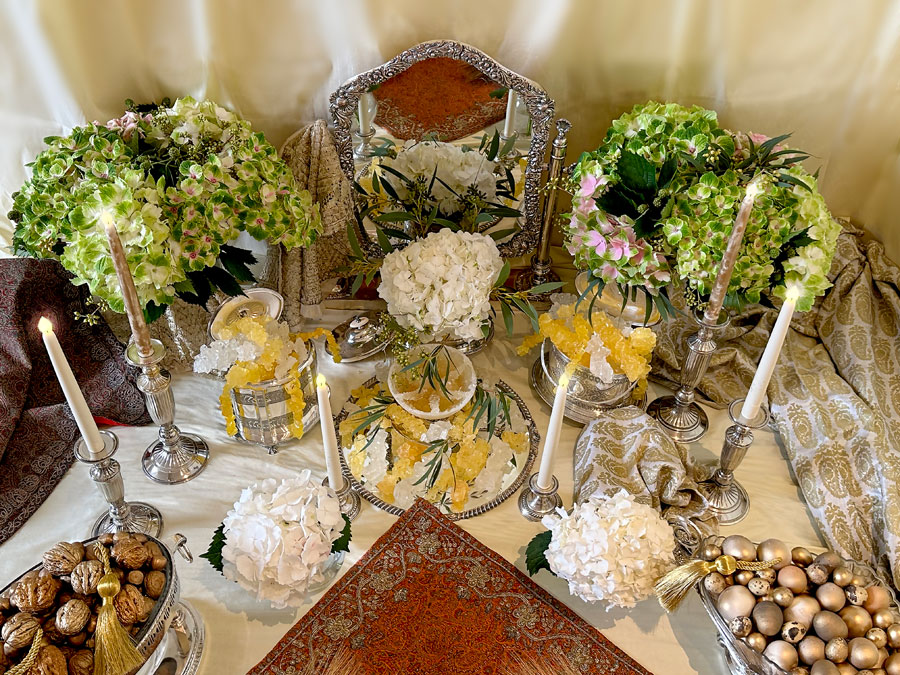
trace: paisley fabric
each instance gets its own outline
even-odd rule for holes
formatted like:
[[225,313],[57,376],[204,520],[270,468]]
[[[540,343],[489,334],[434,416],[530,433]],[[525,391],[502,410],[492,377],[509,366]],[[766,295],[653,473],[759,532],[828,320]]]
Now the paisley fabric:
[[[830,275],[835,285],[808,313],[796,315],[768,390],[771,415],[811,513],[826,543],[847,557],[868,561],[891,572],[896,586],[900,581],[900,268],[886,257],[882,245],[845,223]],[[775,310],[756,306],[740,314],[725,331],[710,368],[698,389],[719,405],[745,395],[777,314]],[[661,328],[654,370],[675,380],[687,335],[696,330],[688,321],[677,321]]]
[[284,675],[310,672],[325,673],[337,654],[348,648],[355,664],[367,675],[496,675],[518,671],[513,660],[526,654],[556,662],[563,658],[575,672],[609,675],[624,675],[648,673],[594,629],[496,553],[487,548],[424,501],[419,499],[284,637],[250,673],[254,675]]
[[640,501],[660,510],[664,518],[677,522],[680,517],[690,519],[704,537],[713,534],[718,525],[715,519],[706,514],[706,499],[699,493],[697,484],[711,475],[712,469],[695,462],[685,446],[674,443],[657,422],[636,406],[613,409],[602,417],[589,423],[579,437],[574,451],[575,501],[580,503],[594,496],[610,496],[624,489]]
[[71,275],[54,260],[4,259],[0,261],[0,544],[9,538],[37,509],[55,487],[74,460],[73,445],[78,435],[77,427],[57,381],[37,327],[38,318],[45,315],[53,322],[57,336],[93,414],[119,423],[132,424],[149,424],[143,396],[135,386],[132,373],[125,363],[120,345],[104,322],[92,327],[74,318],[75,311],[84,313],[85,288],[71,285]]

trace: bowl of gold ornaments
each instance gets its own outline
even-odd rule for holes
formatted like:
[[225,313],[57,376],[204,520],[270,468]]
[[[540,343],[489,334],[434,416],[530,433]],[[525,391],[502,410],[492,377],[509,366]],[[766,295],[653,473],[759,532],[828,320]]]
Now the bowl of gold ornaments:
[[790,547],[780,540],[770,538],[756,545],[743,535],[708,538],[698,550],[698,558],[708,563],[701,571],[708,571],[698,585],[702,603],[716,626],[732,673],[767,675],[900,675],[900,614],[892,591],[868,565],[844,559],[834,552],[815,554],[802,547]]
[[190,675],[198,670],[203,643],[203,622],[190,605],[179,601],[179,584],[171,553],[160,541],[146,535],[121,532],[103,535],[83,542],[59,542],[44,553],[41,561],[0,591],[0,675],[91,675],[96,672],[153,673],[167,659],[173,660],[174,674]]

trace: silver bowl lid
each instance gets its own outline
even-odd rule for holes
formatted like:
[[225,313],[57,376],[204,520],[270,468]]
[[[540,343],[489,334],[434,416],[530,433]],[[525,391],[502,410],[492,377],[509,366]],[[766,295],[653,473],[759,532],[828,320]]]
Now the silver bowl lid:
[[280,318],[284,303],[283,297],[275,291],[267,288],[244,289],[244,295],[232,297],[221,304],[213,313],[208,328],[208,333],[212,339],[219,339],[221,327],[231,324],[243,317],[255,317],[267,315],[276,320]]
[[[353,362],[362,360],[384,350],[387,344],[387,339],[381,335],[377,329],[379,312],[371,310],[359,313],[336,327],[332,331],[339,349],[342,362]],[[331,355],[331,347],[326,344],[326,351]]]

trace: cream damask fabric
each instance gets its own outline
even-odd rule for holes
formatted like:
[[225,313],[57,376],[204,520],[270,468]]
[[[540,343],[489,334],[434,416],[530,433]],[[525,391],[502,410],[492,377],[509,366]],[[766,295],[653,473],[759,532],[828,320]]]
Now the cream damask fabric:
[[694,462],[685,446],[675,444],[658,424],[642,410],[632,406],[612,410],[603,417],[588,424],[577,441],[574,454],[575,502],[579,503],[593,496],[609,496],[623,489],[660,511],[664,517],[682,516],[691,519],[704,535],[713,534],[718,526],[714,519],[705,514],[706,502],[698,490],[697,483],[711,476],[711,469]]
[[312,246],[302,249],[285,250],[280,246],[280,256],[270,253],[269,259],[280,259],[279,269],[275,273],[276,286],[285,299],[284,317],[295,330],[306,315],[316,319],[321,313],[320,304],[327,292],[323,294],[321,281],[334,276],[333,270],[346,262],[349,248],[346,232],[347,223],[354,218],[352,194],[352,187],[340,168],[339,157],[326,121],[318,120],[293,134],[282,146],[281,155],[293,171],[298,188],[307,189],[315,202],[319,204],[323,222],[323,233]]
[[[891,571],[896,586],[900,581],[900,351],[900,268],[886,258],[882,244],[866,239],[863,232],[845,224],[831,273],[834,286],[810,312],[796,316],[768,390],[770,412],[811,513],[827,543],[844,555],[876,564]],[[719,405],[745,394],[777,312],[757,306],[738,316],[724,334],[721,347],[699,389]],[[695,329],[686,321],[677,321],[661,328],[655,372],[674,375],[684,349],[684,336]]]

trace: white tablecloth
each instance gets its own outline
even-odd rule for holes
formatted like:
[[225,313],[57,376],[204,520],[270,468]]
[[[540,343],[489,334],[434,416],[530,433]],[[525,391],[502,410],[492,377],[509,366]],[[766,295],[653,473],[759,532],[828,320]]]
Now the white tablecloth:
[[[183,597],[192,603],[206,621],[207,641],[200,673],[210,675],[242,674],[258,662],[311,604],[295,610],[274,610],[224,578],[197,555],[205,551],[214,531],[244,486],[266,477],[284,478],[308,467],[318,477],[325,476],[320,430],[313,428],[303,440],[284,445],[278,454],[270,457],[261,448],[232,440],[226,434],[217,401],[222,383],[201,376],[183,375],[174,379],[178,426],[206,438],[212,452],[208,467],[195,479],[182,485],[161,486],[143,476],[139,456],[157,435],[154,427],[115,429],[121,441],[118,455],[126,485],[126,499],[147,501],[161,509],[165,519],[163,539],[177,532],[185,534],[196,559],[192,565],[178,560]],[[568,594],[566,583],[543,571],[533,579],[604,633],[608,638],[656,675],[718,674],[726,671],[715,641],[715,631],[694,594],[674,616],[667,616],[653,598],[639,604],[635,609],[606,611],[603,606],[586,604]],[[793,545],[821,546],[777,439],[770,431],[761,430],[737,474],[751,496],[752,506],[747,520],[723,533],[741,532],[756,541],[775,536]],[[58,541],[86,538],[104,503],[83,465],[75,465],[28,523],[0,548],[0,579],[9,580],[36,562],[43,551]],[[488,348],[473,358],[477,369],[507,381],[525,399],[540,430],[545,429],[550,411],[532,393],[527,380],[534,355],[519,358],[514,349],[526,331],[525,321],[518,320],[516,337],[507,340],[501,329]],[[524,570],[524,546],[543,528],[520,517],[514,497],[486,515],[460,522],[460,526]],[[376,361],[336,365],[320,351],[320,369],[331,384],[335,413],[352,389],[373,375]],[[362,513],[353,524],[353,540],[342,572],[349,568],[396,519],[363,501]],[[572,451],[581,427],[566,423],[555,467],[565,505],[572,504]],[[698,458],[714,461],[728,422],[725,412],[710,410],[711,429],[704,439],[690,449]],[[347,311],[327,310],[320,324],[332,327],[350,315]]]

